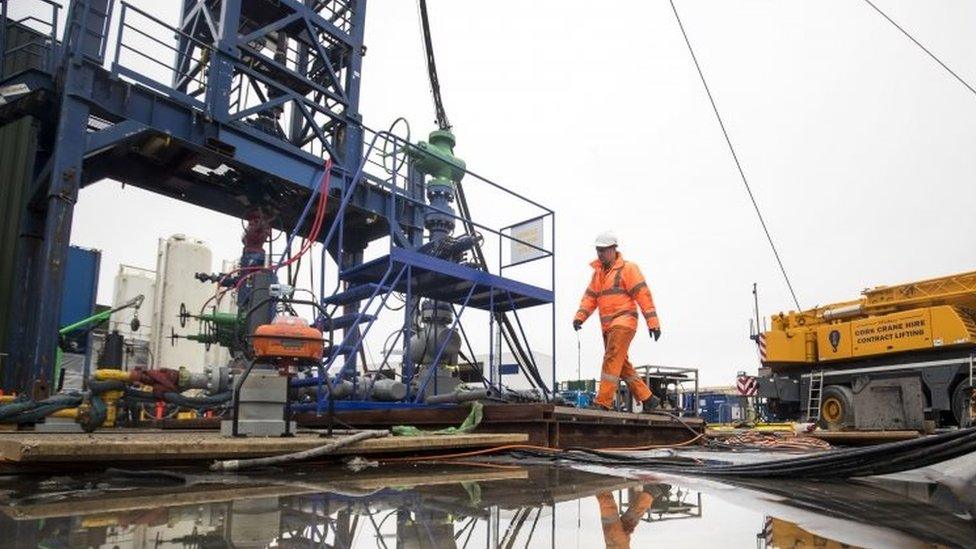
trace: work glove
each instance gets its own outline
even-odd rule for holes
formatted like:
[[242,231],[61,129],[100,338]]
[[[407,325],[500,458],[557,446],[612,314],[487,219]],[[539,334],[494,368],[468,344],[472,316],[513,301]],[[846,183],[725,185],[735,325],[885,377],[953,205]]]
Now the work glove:
[[580,330],[583,322],[577,319],[573,319],[573,328],[576,332]]
[[655,342],[660,338],[661,334],[661,330],[658,328],[649,328],[649,333],[651,337]]

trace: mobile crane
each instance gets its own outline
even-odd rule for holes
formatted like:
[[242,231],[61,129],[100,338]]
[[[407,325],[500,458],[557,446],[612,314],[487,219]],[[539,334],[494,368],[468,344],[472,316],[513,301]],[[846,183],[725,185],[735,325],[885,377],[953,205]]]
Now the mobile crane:
[[777,420],[809,420],[829,429],[922,429],[927,419],[940,426],[973,424],[973,379],[976,356],[976,271],[891,286],[881,286],[864,290],[860,299],[816,307],[805,311],[782,313],[772,316],[770,330],[752,335],[759,347],[761,363],[758,379],[758,396],[766,399],[770,415]]

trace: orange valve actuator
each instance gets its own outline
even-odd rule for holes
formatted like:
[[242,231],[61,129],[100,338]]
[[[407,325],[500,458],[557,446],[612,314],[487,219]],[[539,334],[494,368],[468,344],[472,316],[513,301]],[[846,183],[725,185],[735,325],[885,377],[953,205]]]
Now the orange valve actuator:
[[322,359],[323,352],[323,337],[320,331],[312,327],[302,318],[290,315],[278,315],[272,323],[259,326],[254,333],[252,342],[255,358],[277,360],[317,361]]

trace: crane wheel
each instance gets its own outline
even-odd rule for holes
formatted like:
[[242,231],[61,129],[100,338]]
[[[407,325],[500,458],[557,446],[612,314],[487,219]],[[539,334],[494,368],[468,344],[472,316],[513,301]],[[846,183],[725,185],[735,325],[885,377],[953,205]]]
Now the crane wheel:
[[974,424],[974,420],[970,393],[971,389],[969,381],[964,381],[959,383],[953,393],[952,404],[952,409],[955,417],[960,427],[969,427]]
[[820,425],[828,430],[835,431],[854,426],[854,403],[853,392],[850,388],[838,385],[824,387],[820,410]]

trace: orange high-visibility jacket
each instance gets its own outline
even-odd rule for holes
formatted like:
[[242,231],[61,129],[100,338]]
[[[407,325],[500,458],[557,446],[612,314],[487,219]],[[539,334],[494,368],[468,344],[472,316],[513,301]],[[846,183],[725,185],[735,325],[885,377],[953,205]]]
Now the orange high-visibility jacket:
[[605,270],[599,260],[590,263],[594,270],[591,281],[584,294],[575,318],[583,323],[598,307],[602,330],[606,331],[615,325],[637,330],[638,311],[635,304],[640,306],[640,312],[650,329],[660,329],[659,321],[651,293],[637,265],[624,260],[618,251],[617,258],[610,268]]

